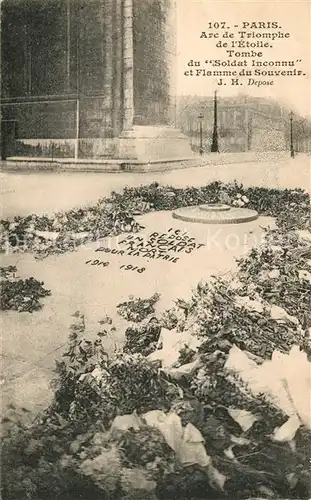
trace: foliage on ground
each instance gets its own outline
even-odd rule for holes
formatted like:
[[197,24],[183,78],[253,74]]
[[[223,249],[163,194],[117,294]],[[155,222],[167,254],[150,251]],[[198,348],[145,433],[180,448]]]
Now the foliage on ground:
[[[85,323],[82,314],[77,314],[71,331],[67,350],[57,364],[52,405],[29,427],[18,422],[6,421],[3,442],[2,492],[4,500],[100,498],[110,500],[191,498],[196,500],[224,498],[310,498],[309,454],[311,442],[310,431],[302,423],[291,438],[272,439],[276,429],[280,429],[289,416],[265,394],[254,394],[238,375],[228,369],[227,364],[232,348],[237,348],[260,367],[277,351],[286,354],[296,345],[310,357],[310,331],[311,313],[307,303],[311,293],[310,271],[310,238],[307,196],[299,190],[287,191],[270,190],[270,196],[262,189],[245,190],[234,185],[220,198],[226,202],[225,196],[246,196],[249,202],[243,202],[265,214],[278,217],[278,229],[268,232],[264,242],[241,261],[235,277],[216,278],[209,284],[200,283],[189,301],[178,300],[173,308],[157,318],[147,318],[128,326],[123,352],[116,352],[109,356],[105,350],[104,321],[95,342],[85,338]],[[169,446],[163,434],[143,421],[142,416],[153,409],[180,418],[183,426],[192,425],[203,436],[205,449],[212,463],[205,467],[196,459],[192,465],[183,466],[174,447]],[[112,195],[117,203],[132,204],[133,213],[138,199],[145,209],[170,209],[179,204],[201,203],[207,201],[219,201],[220,183],[215,183],[205,191],[190,188],[186,190],[165,189],[155,185],[137,189],[126,189],[122,195]],[[165,363],[166,348],[164,332],[170,341],[187,335],[189,340],[198,338],[199,346],[184,342],[168,370]],[[239,414],[247,412],[254,420],[247,429],[233,415],[233,410]],[[289,216],[286,220],[286,208],[290,206]]]
[[310,219],[310,206],[308,194],[301,189],[291,190],[283,190],[253,187],[248,189],[235,182],[227,184],[217,181],[201,187],[176,188],[171,186],[162,186],[157,183],[133,188],[125,188],[121,194],[113,192],[109,198],[100,199],[95,205],[57,213],[51,216],[32,214],[26,217],[16,217],[12,220],[2,220],[0,224],[1,232],[0,248],[4,250],[33,252],[38,256],[44,257],[50,254],[56,254],[75,250],[78,246],[90,241],[95,241],[108,236],[112,236],[127,232],[139,232],[143,227],[135,220],[135,216],[153,211],[166,210],[171,210],[185,206],[219,202],[242,207],[246,207],[257,210],[261,215],[272,216],[278,218],[278,224],[285,229],[294,226],[298,229],[305,226]]
[[42,304],[41,299],[51,294],[50,290],[44,288],[44,283],[37,280],[33,277],[23,279],[16,277],[17,268],[14,266],[0,267],[0,306],[1,310],[14,310],[20,312],[32,312],[42,309]]
[[155,312],[154,306],[161,296],[157,292],[150,297],[145,299],[139,298],[130,297],[128,301],[118,304],[117,308],[118,314],[128,321],[138,323],[146,319]]

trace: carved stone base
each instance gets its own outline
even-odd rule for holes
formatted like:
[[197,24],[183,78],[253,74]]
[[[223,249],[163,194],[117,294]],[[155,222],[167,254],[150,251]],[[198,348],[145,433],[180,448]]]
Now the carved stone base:
[[116,153],[116,158],[124,160],[134,160],[145,163],[162,160],[166,161],[171,160],[182,160],[194,158],[194,154],[191,149],[189,139],[180,131],[174,128],[162,126],[134,126],[132,130],[123,132],[119,139],[119,144]]

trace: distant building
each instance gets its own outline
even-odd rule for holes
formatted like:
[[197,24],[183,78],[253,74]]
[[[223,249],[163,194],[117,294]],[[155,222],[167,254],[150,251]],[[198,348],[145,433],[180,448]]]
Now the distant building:
[[[288,126],[287,115],[282,107],[270,99],[254,98],[247,96],[238,96],[229,98],[218,97],[218,124],[219,146],[220,152],[272,151],[281,151],[287,149],[287,136],[286,127]],[[202,111],[204,116],[203,123],[203,143],[205,151],[210,151],[213,125],[213,97],[184,96],[178,99],[177,125],[184,133],[190,137],[193,149],[198,151],[199,143],[199,124],[198,115]]]
[[[307,153],[311,153],[311,120],[297,116],[293,115],[293,144],[295,152]],[[286,139],[287,151],[290,147],[290,137],[289,116],[288,112],[287,119],[286,135]]]
[[1,100],[2,158],[14,155],[31,156],[55,156],[87,158],[121,158],[147,161],[163,157],[174,159],[185,157],[190,152],[189,141],[174,129],[175,121],[175,107],[174,68],[176,47],[175,38],[175,0],[2,0],[1,5],[1,38],[2,52],[1,56],[2,92]]

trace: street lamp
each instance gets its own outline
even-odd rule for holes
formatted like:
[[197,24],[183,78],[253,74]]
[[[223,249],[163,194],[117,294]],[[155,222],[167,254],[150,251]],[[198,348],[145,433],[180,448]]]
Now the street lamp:
[[218,141],[218,121],[217,102],[217,91],[215,91],[214,94],[214,122],[212,139],[211,152],[219,152]]
[[290,149],[291,157],[293,158],[295,157],[295,153],[293,143],[293,113],[291,110],[290,117]]
[[202,155],[203,153],[203,122],[204,116],[202,111],[201,111],[198,117],[199,121],[199,125],[200,141],[199,154]]

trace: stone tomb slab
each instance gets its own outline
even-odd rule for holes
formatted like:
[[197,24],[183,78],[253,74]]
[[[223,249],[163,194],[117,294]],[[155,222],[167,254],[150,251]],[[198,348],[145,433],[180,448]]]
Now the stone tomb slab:
[[[36,374],[40,365],[51,371],[54,360],[58,359],[68,340],[69,327],[73,320],[72,315],[78,310],[85,315],[87,329],[86,334],[90,339],[95,337],[99,329],[99,321],[108,314],[117,328],[116,337],[107,341],[107,350],[121,345],[128,323],[117,314],[116,305],[127,300],[130,296],[146,298],[157,292],[161,295],[156,312],[161,312],[171,307],[177,298],[189,299],[192,290],[200,280],[208,280],[210,276],[236,269],[236,260],[262,241],[265,227],[273,225],[273,219],[262,217],[246,224],[211,226],[189,223],[173,219],[170,212],[155,212],[137,218],[145,228],[138,234],[125,234],[78,247],[76,251],[60,255],[52,255],[43,260],[37,260],[30,254],[10,254],[3,257],[3,266],[16,265],[20,277],[33,277],[44,282],[44,286],[53,293],[44,299],[42,310],[31,314],[11,311],[2,314],[3,354],[21,361],[28,368],[34,367],[32,373]],[[23,384],[23,390],[11,392],[23,400],[18,402],[28,406],[32,406],[31,393],[27,394],[27,385]],[[30,377],[23,373],[21,384]],[[36,393],[35,404],[40,400]],[[46,375],[42,389],[46,387]],[[40,385],[40,377],[36,383]]]
[[204,205],[183,207],[178,209],[173,212],[173,218],[188,222],[207,224],[236,224],[250,222],[255,220],[259,217],[257,211],[246,208],[233,207],[223,204],[202,204]]

